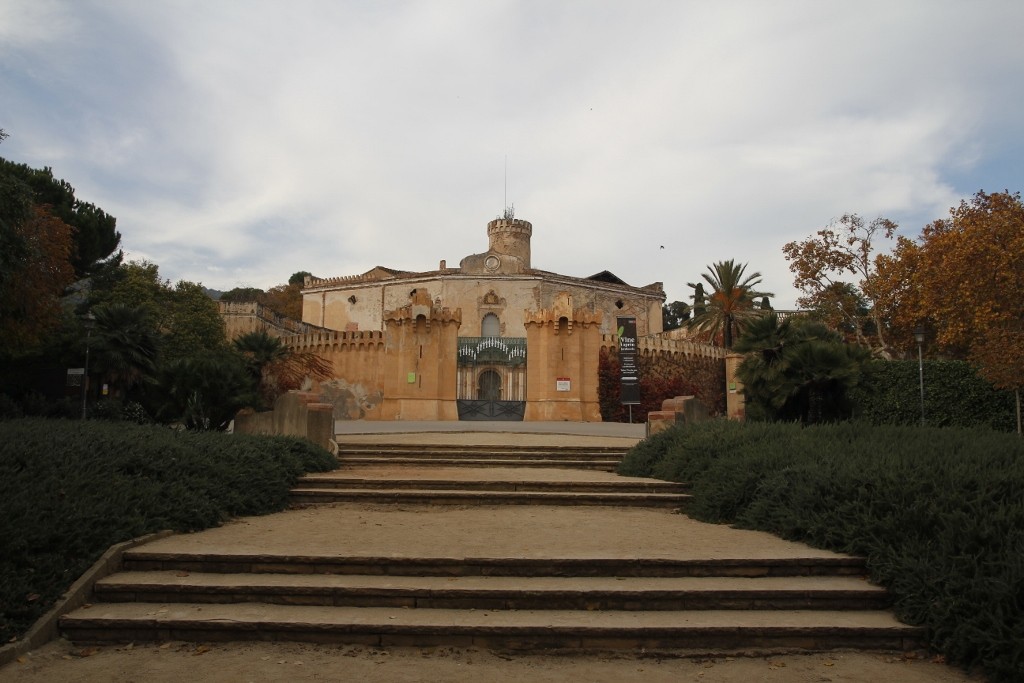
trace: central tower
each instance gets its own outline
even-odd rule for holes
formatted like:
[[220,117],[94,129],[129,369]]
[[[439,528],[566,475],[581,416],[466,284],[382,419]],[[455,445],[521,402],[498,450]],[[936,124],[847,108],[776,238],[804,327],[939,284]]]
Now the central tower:
[[487,226],[487,232],[489,240],[489,251],[496,254],[513,257],[519,260],[522,268],[528,270],[531,266],[531,248],[532,224],[528,221],[512,218],[499,218],[489,222]]

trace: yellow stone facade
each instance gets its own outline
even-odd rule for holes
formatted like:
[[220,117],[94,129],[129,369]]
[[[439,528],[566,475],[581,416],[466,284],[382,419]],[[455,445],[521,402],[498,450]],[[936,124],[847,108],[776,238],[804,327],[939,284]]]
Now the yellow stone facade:
[[[603,335],[614,334],[617,316],[635,316],[639,336],[660,334],[665,293],[660,281],[639,288],[627,285],[607,270],[583,279],[532,268],[531,257],[532,224],[515,218],[500,218],[487,224],[488,250],[465,257],[455,269],[442,261],[437,269],[418,273],[378,267],[360,275],[325,279],[306,278],[303,290],[303,323],[322,331],[285,337],[294,349],[314,351],[332,362],[336,376],[319,387],[335,405],[338,419],[455,420],[467,401],[494,397],[496,403],[521,404],[523,420],[599,421],[597,371]],[[525,360],[517,357],[525,343]]]

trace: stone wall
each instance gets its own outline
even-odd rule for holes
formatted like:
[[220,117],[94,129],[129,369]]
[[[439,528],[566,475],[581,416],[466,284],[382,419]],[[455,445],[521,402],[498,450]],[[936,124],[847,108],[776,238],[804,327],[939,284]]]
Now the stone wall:
[[324,402],[322,396],[314,392],[290,391],[278,397],[272,411],[256,412],[241,412],[236,416],[234,429],[236,433],[295,436],[305,438],[327,450],[332,450],[332,442],[334,435],[334,422],[331,405]]

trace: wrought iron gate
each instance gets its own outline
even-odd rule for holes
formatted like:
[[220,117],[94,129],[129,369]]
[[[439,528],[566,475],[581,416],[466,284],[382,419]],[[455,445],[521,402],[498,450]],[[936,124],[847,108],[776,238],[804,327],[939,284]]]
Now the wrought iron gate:
[[489,420],[522,421],[525,411],[526,381],[526,339],[502,337],[459,337],[458,342],[458,370],[457,405],[460,420]]

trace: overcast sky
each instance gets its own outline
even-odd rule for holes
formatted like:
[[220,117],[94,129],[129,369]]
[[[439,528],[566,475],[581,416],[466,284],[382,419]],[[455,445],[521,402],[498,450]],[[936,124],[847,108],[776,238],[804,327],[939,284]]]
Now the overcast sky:
[[779,308],[791,307],[797,297],[781,248],[848,212],[895,219],[909,237],[975,191],[1024,190],[1024,40],[1024,1],[766,1],[358,0],[0,0],[0,125],[11,137],[0,146],[0,156],[36,167],[49,166],[84,198],[116,216],[128,258],[155,261],[165,279],[197,281],[215,289],[274,286],[302,269],[323,277],[357,274],[376,266],[425,271],[487,249],[485,225],[514,202],[516,216],[533,222],[533,267],[583,277],[608,269],[635,286],[662,280],[670,301],[684,298],[709,263],[732,258],[761,273]]

